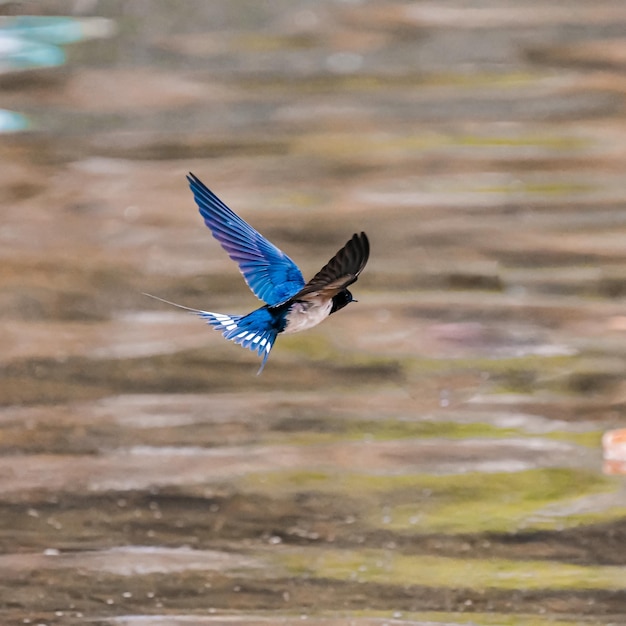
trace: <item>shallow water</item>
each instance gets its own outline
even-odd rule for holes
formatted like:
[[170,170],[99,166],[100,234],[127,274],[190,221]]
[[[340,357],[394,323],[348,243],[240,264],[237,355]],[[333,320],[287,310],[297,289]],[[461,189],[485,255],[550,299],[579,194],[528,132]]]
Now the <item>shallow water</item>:
[[[0,255],[0,618],[3,624],[355,624],[606,624],[626,621],[626,490],[621,463],[602,460],[601,436],[624,425],[626,338],[626,255],[624,79],[626,7],[619,1],[558,4],[329,1],[129,3],[112,1],[5,4],[2,11],[60,14],[73,18],[19,34],[11,21],[0,22],[2,108],[28,129],[2,135]],[[279,339],[261,377],[255,355],[223,340],[196,318],[144,297],[144,291],[194,307],[239,314],[256,306],[236,268],[204,228],[184,179],[190,170],[312,275],[356,230],[370,234],[372,259],[353,291],[360,300],[309,333]]]

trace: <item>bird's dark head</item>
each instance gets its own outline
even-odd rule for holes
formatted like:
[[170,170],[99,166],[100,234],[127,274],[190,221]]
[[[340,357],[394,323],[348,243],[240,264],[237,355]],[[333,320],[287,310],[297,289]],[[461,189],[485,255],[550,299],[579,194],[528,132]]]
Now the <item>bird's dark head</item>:
[[352,301],[356,302],[352,294],[348,289],[344,289],[344,290],[335,295],[332,299],[332,307],[330,313],[331,314],[343,308]]

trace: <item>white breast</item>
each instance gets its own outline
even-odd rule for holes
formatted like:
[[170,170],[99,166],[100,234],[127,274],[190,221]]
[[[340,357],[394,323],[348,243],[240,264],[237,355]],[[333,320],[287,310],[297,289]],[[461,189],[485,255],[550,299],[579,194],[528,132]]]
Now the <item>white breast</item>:
[[332,300],[328,300],[324,299],[323,301],[317,301],[297,302],[293,304],[287,316],[287,325],[283,332],[287,334],[298,332],[314,327],[329,316],[332,306]]

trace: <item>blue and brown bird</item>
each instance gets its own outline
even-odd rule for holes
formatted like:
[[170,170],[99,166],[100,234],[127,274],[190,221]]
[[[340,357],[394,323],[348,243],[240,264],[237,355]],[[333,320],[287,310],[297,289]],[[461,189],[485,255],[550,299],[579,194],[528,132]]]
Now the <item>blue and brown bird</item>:
[[263,357],[258,374],[262,371],[278,335],[298,332],[311,328],[355,300],[347,287],[356,282],[369,257],[369,242],[365,233],[354,234],[348,241],[310,281],[305,282],[299,267],[285,254],[230,209],[192,173],[187,178],[200,212],[207,226],[229,256],[238,264],[240,271],[251,291],[266,304],[246,315],[229,315],[195,309],[157,298],[157,299],[197,314],[222,333],[225,338],[233,341]]

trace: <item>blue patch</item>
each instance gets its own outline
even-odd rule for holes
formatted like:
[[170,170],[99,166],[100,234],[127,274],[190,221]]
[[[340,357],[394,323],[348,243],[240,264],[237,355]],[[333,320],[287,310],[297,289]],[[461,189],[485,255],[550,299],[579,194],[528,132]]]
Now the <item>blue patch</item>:
[[263,358],[260,369],[257,374],[261,373],[278,334],[285,328],[285,314],[276,314],[269,311],[265,306],[245,316],[232,315],[202,311],[196,311],[200,316],[216,329],[221,331],[224,337],[256,353]]

